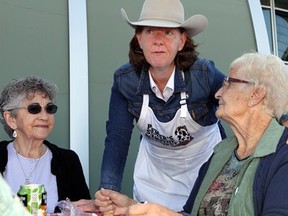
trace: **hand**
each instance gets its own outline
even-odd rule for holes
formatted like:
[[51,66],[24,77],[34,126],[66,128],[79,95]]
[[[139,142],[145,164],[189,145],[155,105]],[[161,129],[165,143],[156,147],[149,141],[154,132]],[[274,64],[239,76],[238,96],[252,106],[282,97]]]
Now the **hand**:
[[161,205],[157,204],[153,204],[147,203],[149,204],[138,204],[130,206],[128,210],[126,215],[129,216],[168,216],[182,216],[182,215],[171,210]]
[[72,202],[74,205],[82,211],[84,212],[88,212],[95,213],[100,212],[98,208],[97,207],[94,202],[96,201],[92,200],[81,199],[81,200],[74,202]]
[[134,204],[137,203],[137,202],[125,195],[115,191],[107,189],[102,189],[96,192],[95,195],[95,205],[99,207],[99,209],[104,215],[107,213],[111,213],[111,212],[115,215],[125,215],[127,210],[129,206]]

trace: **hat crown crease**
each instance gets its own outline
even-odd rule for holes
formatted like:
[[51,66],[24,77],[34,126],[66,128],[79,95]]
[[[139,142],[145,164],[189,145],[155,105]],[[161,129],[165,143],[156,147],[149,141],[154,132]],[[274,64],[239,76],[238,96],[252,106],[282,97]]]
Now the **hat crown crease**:
[[160,0],[156,1],[150,0],[146,0],[143,5],[141,13],[138,20],[140,21],[143,20],[160,20],[173,22],[177,23],[181,25],[184,21],[184,9],[182,5],[179,1],[180,0]]
[[123,8],[121,8],[121,12],[122,16],[127,23],[134,29],[138,26],[145,26],[175,28],[180,28],[178,27],[184,28],[190,37],[192,37],[200,33],[207,27],[208,23],[208,19],[203,15],[199,14],[192,16],[185,20],[184,12],[184,8],[180,0],[145,0],[143,4],[141,12],[138,20],[133,22],[131,21]]

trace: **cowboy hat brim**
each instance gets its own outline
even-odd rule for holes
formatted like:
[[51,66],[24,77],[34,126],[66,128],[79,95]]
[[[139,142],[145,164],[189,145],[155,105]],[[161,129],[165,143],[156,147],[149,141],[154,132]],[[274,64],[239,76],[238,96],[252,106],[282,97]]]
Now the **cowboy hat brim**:
[[167,20],[148,19],[146,20],[139,20],[135,22],[130,21],[130,20],[125,10],[122,7],[121,12],[122,16],[125,21],[134,29],[138,26],[150,26],[157,27],[178,28],[184,28],[187,32],[190,37],[192,37],[200,33],[206,28],[208,24],[208,20],[205,16],[200,14],[194,15],[192,16],[182,23],[179,23]]

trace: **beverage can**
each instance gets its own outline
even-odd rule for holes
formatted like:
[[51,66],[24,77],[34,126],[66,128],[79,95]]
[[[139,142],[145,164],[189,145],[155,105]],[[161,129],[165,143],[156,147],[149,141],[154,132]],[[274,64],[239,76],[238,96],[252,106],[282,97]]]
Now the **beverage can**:
[[47,194],[44,185],[36,184],[30,184],[26,185],[21,185],[19,190],[17,194],[27,210],[31,215],[36,216],[46,216],[47,214]]

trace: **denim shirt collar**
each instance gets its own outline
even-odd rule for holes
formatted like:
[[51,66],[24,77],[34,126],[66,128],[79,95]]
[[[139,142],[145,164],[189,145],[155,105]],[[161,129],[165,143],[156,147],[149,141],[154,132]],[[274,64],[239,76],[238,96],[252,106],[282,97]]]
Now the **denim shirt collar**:
[[[151,89],[148,70],[146,71],[142,70],[141,72],[139,84],[138,85],[136,94],[142,95],[145,94],[153,94],[153,92]],[[174,93],[182,92],[186,92],[187,91],[185,85],[185,84],[182,73],[178,68],[175,68],[174,87]],[[184,76],[186,75],[184,72]]]

